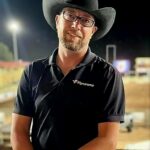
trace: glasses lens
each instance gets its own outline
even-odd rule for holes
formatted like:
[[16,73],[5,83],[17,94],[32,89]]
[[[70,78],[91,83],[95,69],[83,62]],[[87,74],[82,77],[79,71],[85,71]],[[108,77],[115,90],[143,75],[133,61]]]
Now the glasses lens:
[[64,16],[64,20],[65,19],[72,22],[76,20],[76,16],[68,12],[64,11],[63,16]]
[[83,26],[88,27],[92,27],[94,23],[94,20],[91,19],[86,17],[80,17],[73,14],[69,12],[65,11],[64,10],[63,15],[64,19],[72,22],[76,21],[78,19]]
[[94,22],[94,20],[87,18],[83,17],[80,19],[80,23],[84,26],[89,27],[93,26]]

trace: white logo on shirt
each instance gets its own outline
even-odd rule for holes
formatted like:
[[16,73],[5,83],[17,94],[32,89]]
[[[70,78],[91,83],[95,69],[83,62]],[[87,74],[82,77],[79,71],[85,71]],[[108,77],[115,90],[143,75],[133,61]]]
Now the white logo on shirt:
[[72,80],[74,84],[77,84],[83,86],[94,87],[95,85],[94,84],[86,83],[82,82],[78,80]]

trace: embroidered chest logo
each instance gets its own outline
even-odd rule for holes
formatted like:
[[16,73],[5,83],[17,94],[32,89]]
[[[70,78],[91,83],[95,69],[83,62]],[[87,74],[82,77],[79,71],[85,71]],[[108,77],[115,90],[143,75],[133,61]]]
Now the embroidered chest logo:
[[72,80],[74,84],[78,84],[78,85],[90,87],[94,87],[96,85],[93,84],[82,82],[78,80]]

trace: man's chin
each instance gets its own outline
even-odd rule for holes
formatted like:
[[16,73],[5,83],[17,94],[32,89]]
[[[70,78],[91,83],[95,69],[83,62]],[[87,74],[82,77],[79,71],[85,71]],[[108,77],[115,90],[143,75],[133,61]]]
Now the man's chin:
[[72,42],[66,42],[68,43],[64,43],[64,45],[68,50],[75,51],[79,51],[81,48],[81,44],[76,44]]
[[61,40],[65,48],[69,49],[67,50],[75,51],[79,51],[82,47],[82,43],[81,38],[77,37],[75,37],[71,38],[70,36],[66,36],[65,38]]
[[65,42],[75,44],[77,44],[81,42],[81,39],[78,37],[69,37],[71,38],[67,38],[66,37]]
[[79,38],[72,38],[68,39],[65,39],[64,42],[65,43],[68,45],[75,45],[72,47],[75,47],[79,45],[80,45],[81,42]]

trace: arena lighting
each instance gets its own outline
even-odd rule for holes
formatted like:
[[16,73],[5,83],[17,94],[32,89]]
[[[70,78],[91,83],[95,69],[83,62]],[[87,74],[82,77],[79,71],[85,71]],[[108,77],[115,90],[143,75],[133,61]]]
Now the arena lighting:
[[17,38],[17,33],[21,30],[21,26],[19,22],[15,20],[12,20],[7,23],[7,28],[11,31],[12,35],[13,46],[14,56],[14,60],[17,61],[18,59],[18,53]]
[[131,64],[130,60],[126,59],[124,60],[117,60],[113,61],[113,66],[115,66],[118,70],[120,73],[128,73],[129,72],[131,68]]
[[9,22],[8,25],[8,29],[12,32],[18,32],[20,29],[20,23],[17,21],[13,20]]

